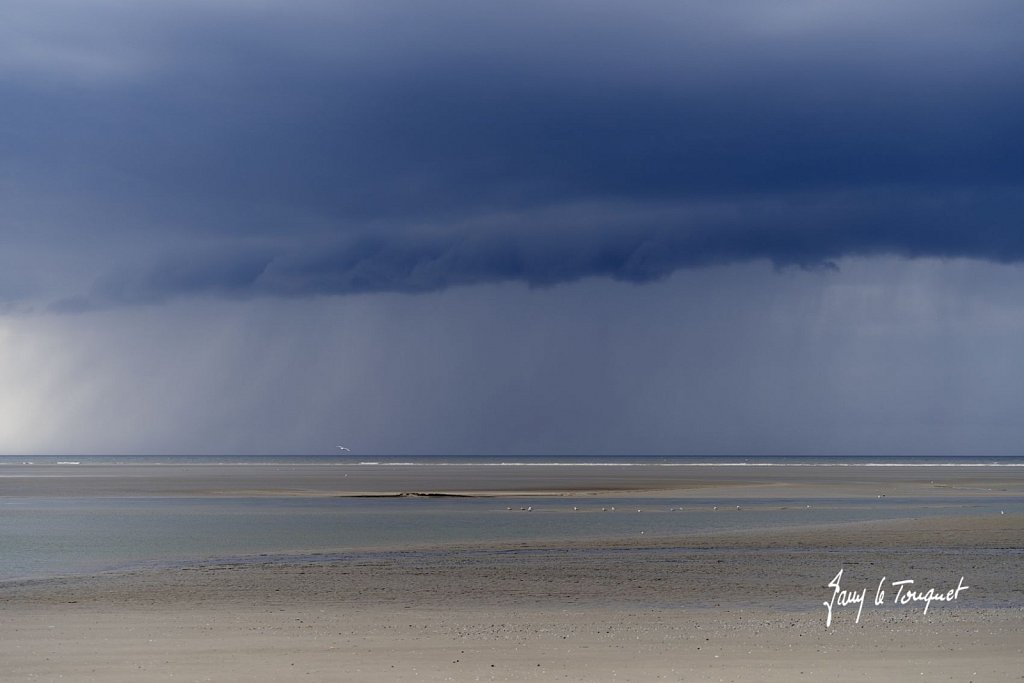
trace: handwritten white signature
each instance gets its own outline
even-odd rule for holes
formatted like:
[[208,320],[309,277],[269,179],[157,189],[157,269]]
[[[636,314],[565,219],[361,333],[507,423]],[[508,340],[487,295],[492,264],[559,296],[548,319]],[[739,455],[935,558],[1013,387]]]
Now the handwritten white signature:
[[[916,582],[912,579],[905,579],[898,581],[892,581],[888,584],[897,590],[891,602],[896,605],[906,605],[913,602],[925,602],[923,614],[927,614],[932,602],[951,602],[957,600],[961,592],[971,587],[964,585],[964,577],[961,575],[957,587],[946,590],[938,590],[931,588],[925,591],[913,587]],[[834,608],[857,606],[857,612],[855,623],[859,623],[867,596],[868,588],[849,590],[842,588],[841,581],[844,570],[840,569],[836,576],[827,585],[834,590],[830,600],[823,603],[827,610],[826,628],[831,625]],[[883,576],[877,585],[873,600],[875,606],[882,606],[886,600],[886,581],[887,577]]]

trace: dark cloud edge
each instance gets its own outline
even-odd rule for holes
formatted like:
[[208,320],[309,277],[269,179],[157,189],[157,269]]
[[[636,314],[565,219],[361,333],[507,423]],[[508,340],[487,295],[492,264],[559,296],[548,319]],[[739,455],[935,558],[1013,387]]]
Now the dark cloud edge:
[[594,206],[566,224],[548,215],[528,213],[500,226],[484,220],[426,233],[402,227],[344,235],[331,242],[313,245],[298,238],[294,245],[273,250],[223,249],[211,252],[197,249],[110,271],[98,279],[86,294],[57,300],[48,307],[52,312],[71,313],[123,306],[154,305],[189,297],[248,299],[260,297],[298,298],[376,293],[417,294],[488,283],[520,282],[532,287],[548,287],[594,277],[638,284],[659,281],[677,270],[758,261],[771,262],[776,268],[831,269],[844,257],[965,258],[1006,264],[1024,261],[1024,193],[1017,187],[943,193],[884,192],[862,195],[833,195],[804,200],[769,198],[750,203],[722,204],[716,211],[632,212]]

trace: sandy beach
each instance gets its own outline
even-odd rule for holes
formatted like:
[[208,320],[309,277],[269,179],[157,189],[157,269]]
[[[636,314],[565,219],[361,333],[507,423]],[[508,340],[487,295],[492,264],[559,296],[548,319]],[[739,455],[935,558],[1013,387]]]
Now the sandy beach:
[[[1019,680],[1024,653],[1024,514],[979,514],[968,510],[933,517],[839,524],[807,524],[797,528],[538,543],[471,543],[244,558],[79,576],[5,582],[0,590],[0,655],[6,680],[135,681],[409,680],[732,681],[998,681]],[[965,490],[988,489],[1007,497],[1021,494],[1020,478],[970,472],[860,473],[845,479],[824,480],[818,475],[775,480],[776,474],[711,472],[675,493],[713,488],[724,497],[740,488],[771,504],[771,491],[788,498],[796,489],[810,499],[842,491],[937,492],[953,500]],[[902,587],[947,593],[962,579],[967,588],[948,602],[894,604],[899,581],[914,580]],[[842,568],[842,589],[867,593],[858,619],[857,605],[833,605],[832,625],[825,627],[833,580]],[[264,475],[250,472],[235,485],[251,491]],[[548,494],[601,496],[596,490],[560,490],[548,485]],[[304,472],[288,489],[314,489]],[[358,477],[348,476],[351,491],[372,490]],[[346,486],[321,479],[319,487],[337,492]],[[503,481],[508,490],[530,488],[521,481]],[[186,486],[188,477],[176,472],[173,487]],[[131,486],[122,479],[99,483],[104,487]],[[427,491],[427,481],[401,481]],[[886,590],[880,604],[875,604],[879,586]],[[58,482],[36,482],[39,491]],[[144,478],[142,489],[160,485]],[[468,480],[457,488],[475,490]]]

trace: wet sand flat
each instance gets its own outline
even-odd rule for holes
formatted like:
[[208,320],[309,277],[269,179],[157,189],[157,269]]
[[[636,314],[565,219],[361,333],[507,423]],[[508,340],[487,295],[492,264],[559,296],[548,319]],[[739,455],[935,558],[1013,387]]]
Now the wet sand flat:
[[[750,499],[749,519],[793,500],[870,501],[889,496],[910,510],[942,500],[941,514],[871,521],[819,523],[813,506],[800,526],[698,531],[666,535],[612,534],[597,538],[437,543],[428,538],[386,549],[311,549],[307,552],[186,561],[160,568],[0,582],[0,657],[5,681],[94,681],[465,680],[1000,681],[1019,680],[1024,653],[1024,475],[1014,468],[906,468],[594,467],[489,469],[476,467],[290,466],[95,466],[3,468],[0,493],[6,500],[119,497],[345,496],[402,492],[566,496],[596,505],[613,496]],[[896,604],[896,581],[906,588],[945,594],[959,585],[970,586],[948,602]],[[839,570],[845,597],[864,591],[864,606],[843,604],[833,583]],[[977,502],[989,499],[1008,504],[1007,512]],[[830,627],[824,602],[833,602]],[[879,587],[887,594],[875,605]]]
[[[572,544],[479,544],[435,549],[278,558],[7,584],[1,599],[0,652],[9,680],[357,680],[778,680],[1017,680],[1024,642],[1024,617],[1020,568],[1024,546],[1024,519],[1018,514],[982,518],[960,517],[807,527],[771,533],[739,532],[647,541],[623,539]],[[836,608],[831,628],[825,626],[828,583],[841,568],[845,586],[875,590],[876,582],[914,579],[919,587],[954,588],[962,575],[970,586],[955,603],[932,604],[926,616],[920,603],[865,605],[858,624],[853,607]]]
[[1024,495],[1024,468],[860,466],[844,467],[650,465],[508,465],[450,465],[438,467],[409,465],[160,465],[93,464],[80,466],[26,465],[0,467],[0,497],[183,496],[318,496],[440,492],[476,495],[601,495],[618,492],[668,496],[705,495],[709,490],[768,498],[781,497],[793,491],[806,496],[861,495],[960,495],[965,492],[979,495],[1009,492]]

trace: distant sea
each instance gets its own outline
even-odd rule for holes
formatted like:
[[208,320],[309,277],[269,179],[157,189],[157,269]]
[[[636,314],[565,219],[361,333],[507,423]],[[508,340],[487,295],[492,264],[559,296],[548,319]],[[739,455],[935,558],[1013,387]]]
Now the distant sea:
[[0,466],[29,464],[40,465],[72,464],[135,465],[149,464],[162,465],[273,465],[306,464],[430,466],[467,465],[492,466],[652,466],[780,466],[803,467],[816,466],[839,467],[929,466],[980,467],[1024,467],[1024,456],[938,456],[924,455],[902,456],[709,456],[699,455],[677,456],[647,455],[611,456],[576,455],[407,455],[373,456],[333,453],[320,455],[26,455],[0,455]]

